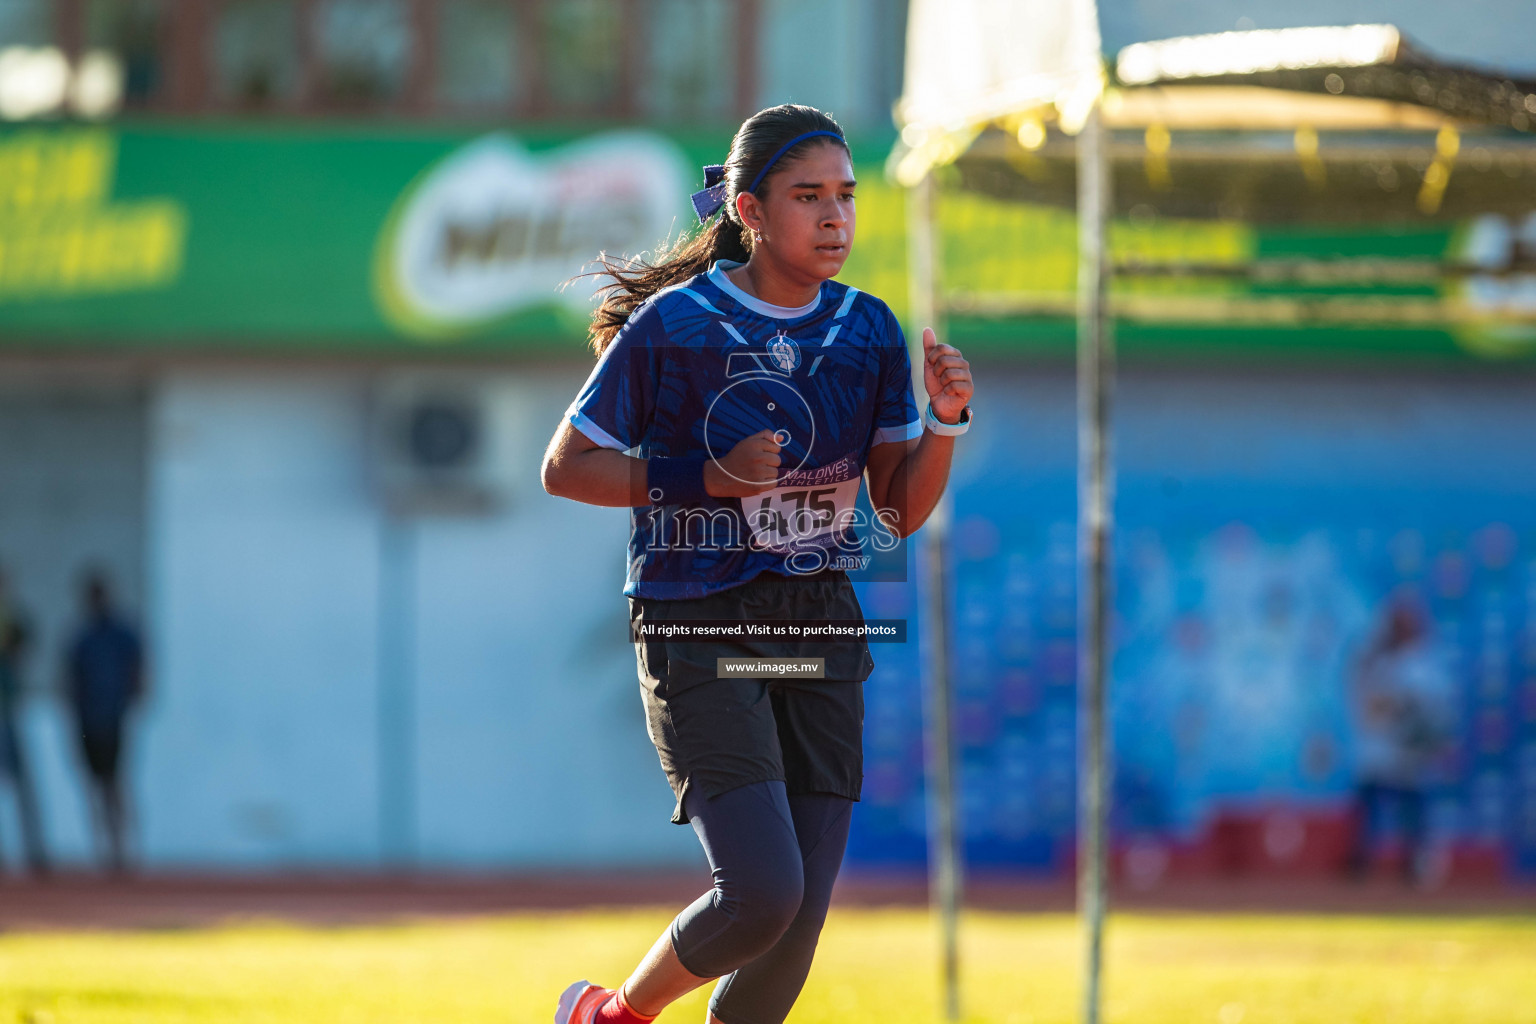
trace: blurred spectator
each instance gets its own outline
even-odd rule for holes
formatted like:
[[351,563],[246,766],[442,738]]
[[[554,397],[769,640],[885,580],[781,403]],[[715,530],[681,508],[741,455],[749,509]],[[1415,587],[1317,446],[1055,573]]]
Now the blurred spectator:
[[30,628],[26,616],[10,596],[5,575],[0,570],[0,776],[8,781],[15,795],[26,860],[32,873],[38,875],[47,873],[47,860],[41,828],[41,820],[16,719],[16,714],[21,691],[21,662],[30,640]]
[[1351,877],[1362,877],[1370,866],[1386,816],[1395,809],[1403,847],[1402,871],[1406,880],[1424,883],[1428,869],[1425,791],[1429,767],[1451,735],[1447,712],[1448,678],[1434,651],[1423,611],[1412,600],[1398,599],[1389,605],[1384,629],[1363,658],[1356,679],[1355,706],[1356,751],[1355,834],[1345,867]]
[[125,725],[130,711],[144,697],[143,651],[137,632],[115,610],[106,576],[94,571],[86,576],[83,591],[86,618],[68,651],[67,668],[68,699],[74,714],[88,775],[98,836],[104,835],[110,869],[118,875],[127,872],[127,803],[120,774]]

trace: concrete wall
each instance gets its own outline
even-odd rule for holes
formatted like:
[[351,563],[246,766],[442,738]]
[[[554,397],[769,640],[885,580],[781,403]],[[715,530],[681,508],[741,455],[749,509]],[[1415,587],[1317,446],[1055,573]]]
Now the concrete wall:
[[[537,483],[538,456],[587,367],[480,370],[504,501],[494,514],[405,516],[388,511],[374,473],[376,404],[391,369],[180,368],[83,387],[76,379],[32,377],[0,403],[0,556],[42,628],[28,679],[49,684],[74,612],[70,572],[86,556],[107,560],[147,626],[154,692],[129,755],[150,867],[502,869],[699,863],[692,832],[666,824],[672,801],[645,733],[621,593],[626,513],[549,498]],[[1289,801],[1336,811],[1350,794],[1352,737],[1343,710],[1351,662],[1388,595],[1407,587],[1427,601],[1464,729],[1434,782],[1436,834],[1501,850],[1536,868],[1536,742],[1529,637],[1536,621],[1536,523],[1530,513],[1532,381],[1515,373],[1173,367],[1124,370],[1118,398],[1117,700],[1118,811],[1139,835],[1193,837],[1229,805]],[[1074,413],[1068,368],[978,365],[979,419],[954,464],[954,648],[969,855],[978,862],[1055,869],[1069,853],[1073,817]],[[868,699],[866,797],[855,820],[855,860],[911,864],[922,859],[921,695],[916,647],[878,650]],[[91,850],[69,728],[57,700],[34,697],[22,716],[57,854],[81,863]],[[873,616],[917,618],[912,588],[869,583],[861,596]],[[1143,723],[1182,721],[1186,703],[1200,711],[1199,736]],[[15,854],[14,814],[0,796],[0,849]]]
[[[11,595],[32,623],[32,646],[20,669],[24,692],[17,709],[22,746],[44,814],[44,831],[52,848],[69,860],[89,855],[88,809],[76,769],[78,752],[70,723],[55,695],[62,680],[62,653],[79,620],[79,573],[89,565],[108,571],[123,604],[132,611],[143,607],[143,556],[146,397],[138,376],[106,368],[7,365],[0,375],[0,566],[7,576]],[[19,820],[11,789],[0,774],[0,854],[6,864],[20,859]]]
[[370,477],[370,380],[364,372],[174,372],[160,380],[153,405],[149,531],[157,694],[146,720],[135,778],[142,793],[145,854],[154,865],[361,866],[418,861],[440,867],[554,867],[613,861],[671,863],[698,858],[691,831],[662,826],[672,801],[645,734],[621,593],[626,515],[550,499],[537,484],[541,448],[582,377],[578,370],[495,375],[490,383],[511,486],[505,506],[493,515],[402,518],[387,515]]

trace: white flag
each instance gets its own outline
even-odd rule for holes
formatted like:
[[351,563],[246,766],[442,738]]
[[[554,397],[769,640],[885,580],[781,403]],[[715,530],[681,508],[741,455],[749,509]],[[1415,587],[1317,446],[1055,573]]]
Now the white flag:
[[1064,129],[1074,133],[1104,86],[1096,0],[910,0],[904,92],[896,111],[903,130],[903,149],[912,157],[898,168],[899,178],[919,177],[934,163],[953,158],[980,128],[993,120],[1046,109],[1058,115]]

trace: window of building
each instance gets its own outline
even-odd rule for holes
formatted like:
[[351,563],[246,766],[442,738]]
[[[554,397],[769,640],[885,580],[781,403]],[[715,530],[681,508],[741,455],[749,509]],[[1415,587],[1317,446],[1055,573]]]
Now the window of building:
[[624,52],[623,13],[619,0],[564,0],[543,5],[545,20],[543,38],[544,79],[550,104],[559,112],[593,112],[612,113],[621,102],[620,92],[624,81]]
[[521,42],[519,13],[503,0],[444,0],[439,10],[436,100],[445,106],[463,108],[504,108],[523,102],[524,92],[518,47]]
[[312,30],[318,64],[317,97],[322,103],[339,106],[372,106],[396,100],[404,91],[410,69],[413,33],[407,0],[322,0],[315,4]]
[[54,42],[53,27],[51,23],[51,5],[45,0],[0,0],[0,47],[17,46],[43,46]]
[[848,83],[870,69],[808,59],[804,39],[850,33],[849,5],[881,12],[901,0],[456,0],[0,0],[0,46],[60,47],[54,58],[93,62],[111,82],[111,103],[88,103],[74,95],[59,103],[94,117],[119,106],[191,113],[200,110],[350,113],[373,109],[413,117],[445,111],[539,119],[640,119],[673,124],[724,124],[759,94],[848,103]]
[[[891,108],[900,93],[907,5],[899,0],[761,0],[762,29],[757,38],[759,58],[758,105],[786,102],[807,103],[829,112],[849,131],[891,128]],[[829,61],[822,50],[805,44],[810,39],[838,39],[838,59]]]
[[90,0],[85,9],[84,33],[86,50],[105,50],[117,55],[123,70],[123,102],[129,106],[146,106],[158,99],[164,87],[165,69],[165,4],[160,0]]
[[301,70],[298,53],[298,9],[296,0],[225,0],[219,10],[217,23],[212,34],[211,61],[215,93],[222,103],[246,107],[261,107],[291,103],[299,96]]
[[709,0],[649,0],[642,9],[642,27],[647,43],[639,85],[642,111],[647,117],[662,121],[729,120],[736,111],[739,73],[736,46],[736,5]]

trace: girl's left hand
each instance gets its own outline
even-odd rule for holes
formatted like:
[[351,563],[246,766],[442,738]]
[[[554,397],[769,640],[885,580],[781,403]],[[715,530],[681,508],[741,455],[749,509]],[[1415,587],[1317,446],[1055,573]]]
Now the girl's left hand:
[[923,380],[935,416],[942,422],[954,424],[959,421],[962,412],[969,403],[973,393],[973,384],[969,364],[954,346],[938,343],[933,328],[925,328],[923,334],[924,365]]

